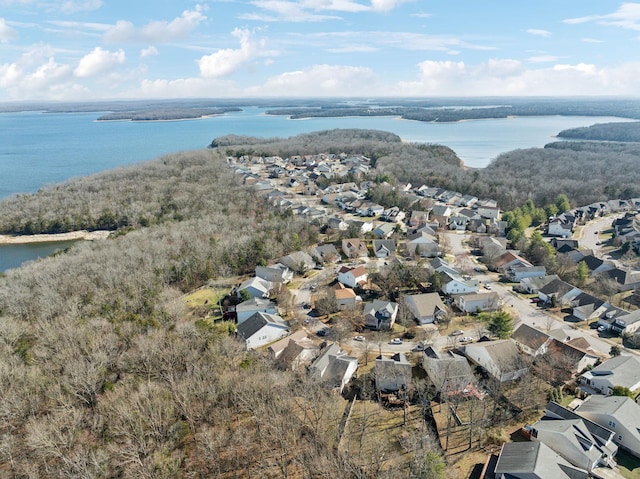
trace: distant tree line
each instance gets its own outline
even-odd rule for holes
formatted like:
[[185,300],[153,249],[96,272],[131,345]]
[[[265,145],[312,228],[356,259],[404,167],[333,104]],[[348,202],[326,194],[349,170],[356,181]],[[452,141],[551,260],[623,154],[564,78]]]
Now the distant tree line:
[[242,111],[238,108],[156,108],[154,109],[114,112],[100,116],[97,120],[100,121],[126,120],[135,121],[161,121],[187,119],[195,119],[207,116],[219,115],[233,111]]
[[640,142],[640,122],[618,122],[614,123],[597,124],[586,127],[582,127],[564,130],[558,133],[557,137],[578,140],[605,141],[628,142]]

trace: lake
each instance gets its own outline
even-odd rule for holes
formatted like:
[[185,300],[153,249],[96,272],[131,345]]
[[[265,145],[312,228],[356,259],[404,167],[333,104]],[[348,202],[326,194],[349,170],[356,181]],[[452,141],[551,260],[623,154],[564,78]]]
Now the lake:
[[0,245],[0,272],[5,271],[8,269],[18,267],[25,262],[45,257],[72,246],[76,241],[61,241],[59,242],[31,243],[27,244],[6,244]]
[[[612,117],[580,117],[556,116],[474,120],[452,123],[428,123],[389,117],[314,118],[303,120],[291,120],[287,117],[266,115],[264,108],[248,107],[242,111],[196,120],[158,122],[96,121],[104,112],[82,113],[53,113],[29,112],[0,114],[0,199],[14,194],[34,192],[46,185],[89,174],[150,159],[172,152],[206,147],[214,138],[229,134],[284,138],[308,132],[338,128],[359,128],[383,130],[395,133],[406,141],[443,144],[452,148],[468,167],[484,167],[501,153],[521,148],[540,147],[553,140],[555,134],[564,129],[594,124],[626,120]],[[47,246],[25,245],[0,245],[0,271],[45,254]]]

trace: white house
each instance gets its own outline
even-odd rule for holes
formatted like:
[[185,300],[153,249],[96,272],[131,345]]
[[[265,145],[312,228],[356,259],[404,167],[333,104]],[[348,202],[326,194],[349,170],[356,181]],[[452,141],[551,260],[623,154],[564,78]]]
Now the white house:
[[274,302],[267,299],[259,298],[252,298],[241,303],[236,306],[237,323],[240,324],[256,313],[258,312],[262,312],[273,315],[277,314],[277,308]]
[[462,294],[475,293],[479,291],[479,280],[470,278],[466,279],[459,275],[455,275],[449,272],[442,273],[443,283],[441,287],[442,292],[447,295]]
[[608,429],[614,433],[613,440],[619,447],[626,450],[635,456],[640,458],[640,407],[631,398],[624,396],[605,396],[593,395],[586,400],[574,411],[579,415],[594,422],[604,428]]
[[261,278],[253,277],[246,280],[237,288],[236,293],[238,297],[242,297],[242,291],[246,291],[250,298],[268,298],[271,287],[271,283]]
[[464,354],[475,365],[480,366],[490,375],[501,382],[513,381],[519,378],[527,372],[528,368],[523,360],[520,352],[516,344],[513,340],[508,339],[486,342],[478,342],[469,344],[464,347]]
[[292,280],[294,275],[293,271],[283,264],[278,263],[274,265],[264,267],[262,266],[256,266],[255,272],[255,276],[272,283],[288,284]]
[[354,268],[345,267],[340,268],[338,272],[338,281],[346,286],[353,288],[359,286],[366,284],[368,276],[366,269],[362,266],[358,266]]
[[289,333],[289,326],[280,316],[258,312],[237,326],[237,336],[244,344],[246,349],[254,349],[263,346],[279,339],[285,336]]
[[454,301],[459,310],[468,313],[472,313],[486,311],[494,311],[498,309],[500,305],[500,299],[498,294],[494,292],[487,293],[472,293],[456,295]]
[[621,355],[612,358],[604,362],[581,375],[579,381],[581,385],[586,386],[585,389],[594,391],[598,394],[611,395],[614,386],[628,387],[632,392],[640,388],[640,359],[634,356],[626,355]]
[[555,236],[560,237],[567,238],[571,237],[572,233],[572,229],[573,225],[559,218],[555,218],[549,221],[547,229],[547,234],[551,236]]

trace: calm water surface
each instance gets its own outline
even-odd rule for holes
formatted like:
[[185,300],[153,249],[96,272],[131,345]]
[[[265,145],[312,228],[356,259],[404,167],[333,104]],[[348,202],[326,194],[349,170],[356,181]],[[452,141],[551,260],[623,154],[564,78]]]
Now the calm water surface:
[[[386,117],[315,118],[304,120],[291,120],[286,117],[265,115],[263,108],[248,107],[242,111],[199,120],[160,122],[96,122],[101,113],[51,113],[29,112],[0,114],[0,199],[14,194],[33,192],[46,185],[89,174],[150,159],[172,152],[206,147],[213,138],[229,134],[284,138],[307,132],[339,128],[361,128],[391,131],[407,141],[442,144],[451,147],[468,166],[484,167],[501,153],[520,148],[541,147],[554,139],[554,135],[564,129],[600,123],[625,120],[611,117],[522,117],[503,119],[477,120],[454,123],[429,123]],[[56,248],[32,245],[0,245],[0,271],[52,252]]]

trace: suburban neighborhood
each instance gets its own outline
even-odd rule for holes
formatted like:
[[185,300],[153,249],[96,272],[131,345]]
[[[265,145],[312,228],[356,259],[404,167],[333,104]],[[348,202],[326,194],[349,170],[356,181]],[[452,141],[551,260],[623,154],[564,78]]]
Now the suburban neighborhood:
[[[373,396],[385,409],[406,411],[413,407],[427,407],[440,445],[446,456],[469,450],[483,453],[487,459],[474,477],[499,478],[621,477],[616,460],[618,453],[640,458],[640,407],[636,401],[640,388],[640,357],[633,348],[640,343],[640,309],[630,300],[640,287],[640,270],[606,255],[604,241],[634,253],[640,246],[640,199],[608,201],[568,210],[548,219],[539,230],[555,259],[585,273],[574,285],[529,258],[505,237],[508,227],[496,202],[425,185],[392,185],[384,179],[359,181],[372,171],[371,161],[363,155],[329,154],[290,157],[228,157],[227,165],[279,213],[300,216],[319,229],[321,242],[308,251],[294,251],[274,264],[257,266],[254,276],[244,278],[234,287],[224,313],[237,322],[237,337],[247,349],[270,356],[277,368],[303,372],[351,401],[351,409],[360,401]],[[517,428],[517,440],[502,437],[491,440],[482,431],[494,423]],[[600,281],[609,287],[608,294],[596,294],[585,285]],[[373,198],[400,198],[397,204],[378,204]],[[611,236],[600,238],[610,228]]]

